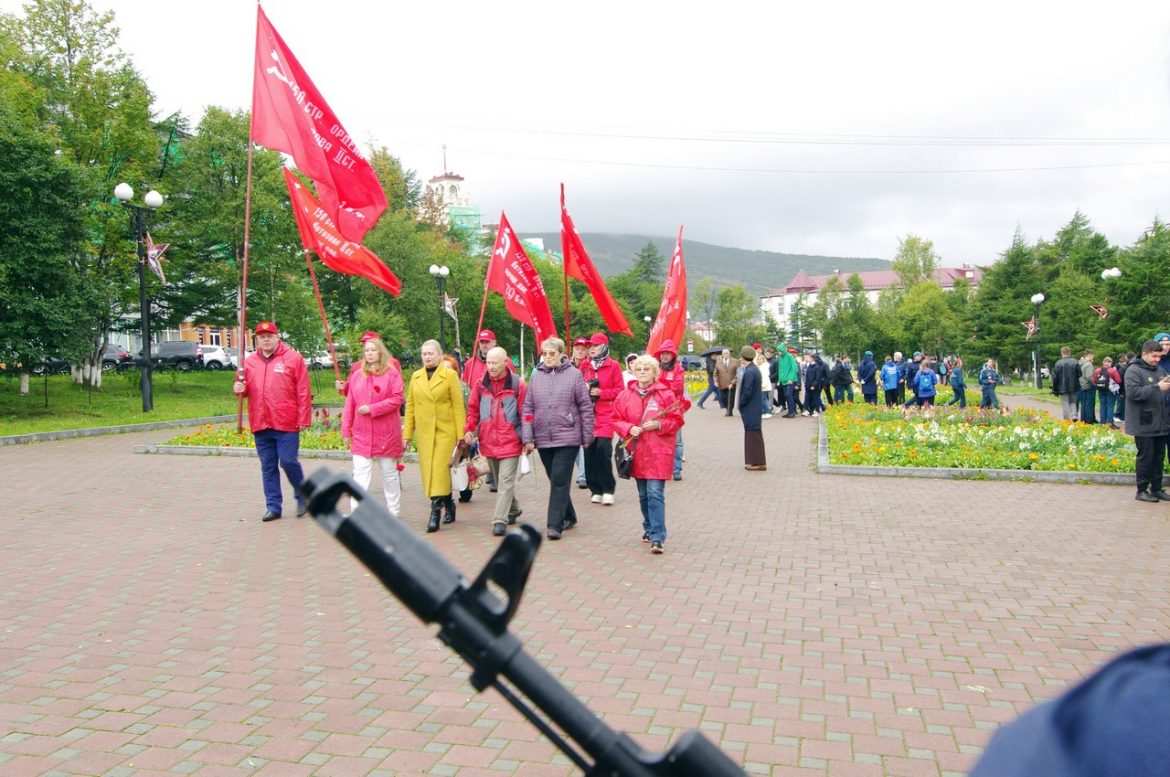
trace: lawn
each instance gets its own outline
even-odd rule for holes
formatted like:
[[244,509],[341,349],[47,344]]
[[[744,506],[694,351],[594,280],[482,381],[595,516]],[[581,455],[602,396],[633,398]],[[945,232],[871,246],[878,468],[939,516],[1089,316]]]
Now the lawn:
[[1101,472],[1134,472],[1136,450],[1131,438],[1108,426],[1079,424],[1054,418],[1046,412],[1020,408],[1004,413],[974,409],[936,408],[927,412],[903,412],[861,404],[837,404],[825,414],[828,429],[830,462],[837,464],[891,466]]
[[[236,414],[237,402],[231,391],[234,373],[230,371],[156,372],[153,377],[153,412],[142,412],[138,370],[104,375],[102,388],[92,392],[74,384],[68,375],[30,378],[30,394],[19,396],[19,378],[5,373],[0,379],[0,436],[49,431],[122,425]],[[332,372],[315,370],[310,374],[315,398],[332,401],[338,398],[331,387]]]

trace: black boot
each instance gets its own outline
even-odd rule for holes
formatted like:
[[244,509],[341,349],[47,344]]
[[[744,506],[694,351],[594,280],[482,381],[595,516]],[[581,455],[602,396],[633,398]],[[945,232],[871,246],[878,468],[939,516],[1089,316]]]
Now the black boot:
[[437,532],[440,527],[440,513],[443,502],[441,497],[431,497],[431,509],[427,529],[427,533]]
[[441,498],[446,509],[443,517],[442,522],[446,524],[454,523],[456,520],[456,504],[451,494],[446,496]]

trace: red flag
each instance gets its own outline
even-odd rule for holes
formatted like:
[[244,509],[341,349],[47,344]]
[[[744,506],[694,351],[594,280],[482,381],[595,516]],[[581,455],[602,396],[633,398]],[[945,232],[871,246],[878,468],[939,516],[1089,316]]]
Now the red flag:
[[1107,307],[1103,305],[1090,305],[1090,308],[1096,312],[1102,320],[1107,317],[1108,313]]
[[387,207],[387,200],[376,174],[284,42],[258,5],[258,17],[253,95],[251,141],[291,155],[298,169],[315,182],[322,203],[343,236],[358,243]]
[[562,183],[561,188],[561,231],[564,273],[585,283],[589,289],[607,327],[611,331],[632,336],[633,333],[619,306],[608,291],[603,279],[594,266],[585,249],[573,222],[565,207],[564,188]]
[[396,297],[401,293],[401,282],[377,256],[359,244],[349,241],[341,234],[323,206],[289,169],[283,168],[301,240],[306,249],[314,251],[326,266],[339,273],[363,276]]
[[485,284],[486,288],[498,292],[504,297],[507,309],[514,319],[533,328],[535,332],[538,348],[545,338],[556,336],[555,326],[541,279],[522,247],[513,230],[502,211],[497,237],[489,263]]
[[1039,325],[1036,317],[1034,316],[1028,321],[1021,322],[1021,324],[1027,328],[1026,339],[1027,340],[1039,330]]
[[150,268],[159,278],[162,283],[166,283],[165,274],[161,262],[162,256],[169,247],[169,244],[155,244],[149,232],[147,232],[146,239],[146,257],[147,263]]
[[687,290],[685,266],[681,242],[682,228],[681,226],[673,253],[659,311],[651,330],[646,352],[651,355],[657,355],[657,350],[665,340],[672,340],[676,348],[681,347],[686,331]]

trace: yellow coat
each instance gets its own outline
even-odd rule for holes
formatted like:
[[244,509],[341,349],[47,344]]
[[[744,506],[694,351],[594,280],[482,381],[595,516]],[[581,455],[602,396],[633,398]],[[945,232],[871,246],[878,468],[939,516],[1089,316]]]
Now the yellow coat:
[[429,379],[425,367],[414,372],[410,378],[403,435],[404,440],[415,439],[424,491],[428,497],[451,495],[450,457],[458,441],[462,438],[466,417],[463,394],[458,373],[441,363]]

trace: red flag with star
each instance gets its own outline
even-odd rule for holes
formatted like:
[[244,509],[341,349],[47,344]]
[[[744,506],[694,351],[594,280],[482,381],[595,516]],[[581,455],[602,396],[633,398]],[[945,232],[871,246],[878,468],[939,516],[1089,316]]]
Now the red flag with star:
[[1039,325],[1035,315],[1029,321],[1021,322],[1021,324],[1027,328],[1026,341],[1039,330]]
[[541,279],[524,250],[506,218],[505,214],[501,211],[500,223],[494,247],[489,262],[485,283],[486,288],[495,291],[503,296],[509,314],[516,320],[533,328],[536,334],[538,348],[543,339],[556,336],[555,326]]
[[602,277],[591,261],[565,205],[564,185],[561,184],[561,230],[564,273],[585,283],[593,297],[607,328],[612,332],[633,335],[628,322],[617,303],[609,292]]

